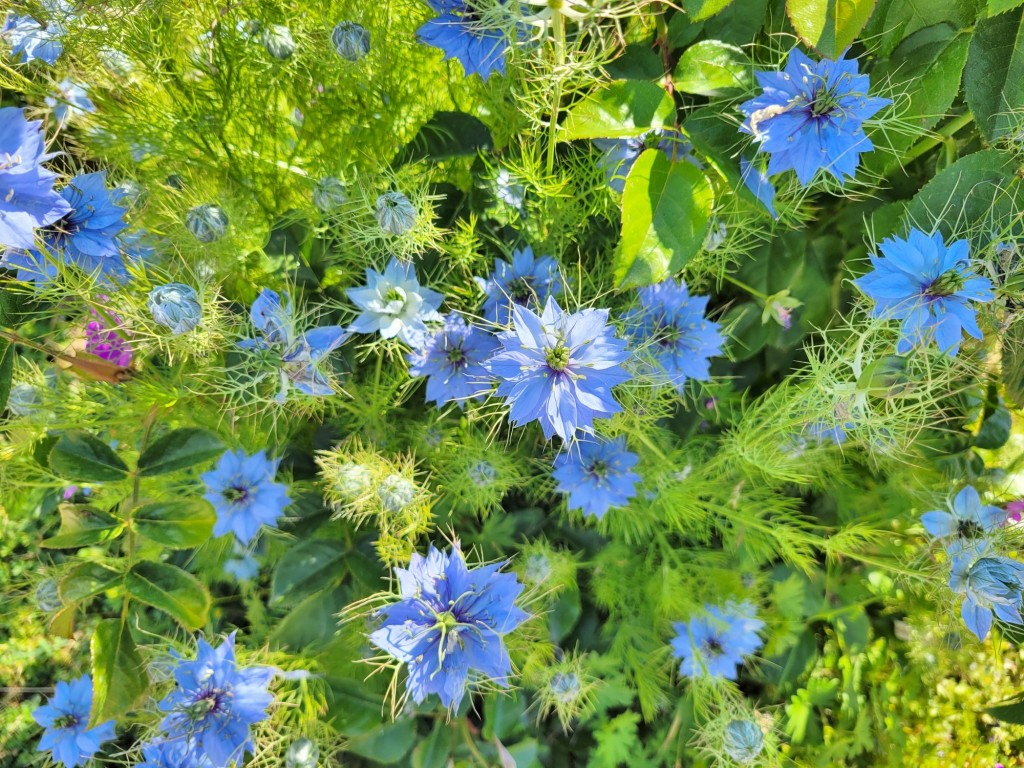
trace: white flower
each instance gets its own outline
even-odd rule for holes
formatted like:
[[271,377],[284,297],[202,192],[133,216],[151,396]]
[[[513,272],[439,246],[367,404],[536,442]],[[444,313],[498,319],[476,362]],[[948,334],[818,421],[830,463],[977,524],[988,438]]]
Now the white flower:
[[421,347],[427,330],[426,322],[439,321],[441,317],[437,310],[443,298],[441,294],[420,286],[412,265],[392,257],[383,274],[371,269],[366,270],[367,286],[348,290],[347,295],[362,311],[349,330],[361,333],[379,333],[384,339],[397,338],[415,348]]

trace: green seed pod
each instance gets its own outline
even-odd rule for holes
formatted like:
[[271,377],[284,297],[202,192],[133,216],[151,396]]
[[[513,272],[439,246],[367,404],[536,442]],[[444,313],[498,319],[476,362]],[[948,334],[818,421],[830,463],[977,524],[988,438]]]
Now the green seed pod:
[[271,25],[262,29],[260,33],[260,42],[269,54],[277,60],[286,60],[294,54],[296,46],[288,27],[281,25]]
[[738,763],[743,764],[748,764],[754,761],[762,751],[764,747],[764,736],[762,730],[754,721],[746,719],[737,719],[729,722],[725,728],[722,746],[728,756]]

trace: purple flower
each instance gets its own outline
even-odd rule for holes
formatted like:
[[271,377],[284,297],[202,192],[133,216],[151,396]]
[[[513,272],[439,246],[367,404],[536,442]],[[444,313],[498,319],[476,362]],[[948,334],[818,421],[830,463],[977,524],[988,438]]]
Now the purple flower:
[[594,516],[600,520],[610,508],[624,506],[636,495],[635,486],[642,478],[631,470],[638,462],[637,455],[627,450],[624,436],[606,441],[579,441],[555,458],[553,476],[558,481],[557,490],[569,495],[568,508],[582,510],[584,516]]
[[745,601],[741,603],[729,602],[723,607],[705,605],[705,614],[691,618],[689,622],[677,622],[672,625],[678,634],[671,642],[674,657],[681,659],[680,674],[691,678],[707,676],[735,680],[739,666],[744,662],[745,657],[757,651],[763,643],[758,633],[765,627],[764,622],[756,618],[756,608],[749,602]]
[[[134,351],[128,340],[116,329],[121,323],[121,318],[109,312],[109,318],[99,314],[96,310],[92,310],[95,319],[87,323],[85,331],[85,351],[101,359],[121,367],[126,367],[131,365],[133,359]],[[111,323],[116,327],[111,328]]]
[[637,345],[641,345],[640,357],[647,359],[646,368],[648,373],[671,384],[682,394],[687,378],[705,381],[710,380],[710,357],[720,354],[724,340],[719,331],[718,323],[704,319],[709,297],[690,297],[684,282],[669,279],[657,284],[639,289],[640,307],[629,312],[624,319]]
[[444,298],[441,294],[420,286],[412,264],[392,257],[382,274],[370,268],[366,269],[367,286],[346,290],[347,296],[363,311],[350,326],[351,331],[359,333],[379,333],[383,339],[397,338],[414,348],[421,347],[427,332],[426,322],[439,321],[441,317],[437,310]]
[[38,746],[38,751],[51,751],[53,760],[68,768],[84,765],[98,752],[102,743],[115,738],[115,726],[112,720],[103,723],[92,729],[88,728],[92,705],[93,685],[91,677],[87,675],[69,683],[62,681],[57,683],[54,694],[46,704],[39,707],[32,713],[33,719],[40,725],[44,726],[45,730]]
[[[53,156],[45,153],[44,140],[40,121],[25,120],[24,110],[12,107],[0,108],[0,250],[4,246],[16,249],[32,249],[35,245],[35,230],[53,224],[70,212],[71,206],[53,187],[56,175],[40,164]],[[0,264],[6,265],[8,252],[4,253]]]
[[408,667],[407,687],[415,702],[420,704],[429,694],[436,693],[444,705],[454,710],[462,700],[471,674],[507,689],[512,666],[503,638],[529,617],[514,603],[524,588],[512,573],[499,573],[501,563],[469,569],[457,544],[448,556],[431,545],[426,559],[414,552],[408,569],[395,568],[400,588],[400,600],[379,610],[384,624],[370,635],[371,642]]
[[478,74],[485,80],[494,72],[505,74],[505,58],[510,44],[502,30],[484,25],[480,11],[475,6],[475,0],[426,0],[432,9],[440,15],[424,23],[416,32],[421,43],[443,50],[445,60],[458,59],[462,65],[466,75]]
[[229,451],[223,453],[214,469],[201,475],[206,488],[204,498],[214,506],[217,517],[213,530],[214,535],[220,537],[232,531],[239,542],[246,545],[255,537],[262,525],[276,527],[277,521],[290,501],[286,486],[273,480],[281,459],[269,459],[264,450],[250,456],[241,451]]
[[940,232],[929,236],[916,229],[911,229],[907,240],[892,238],[884,239],[879,247],[885,257],[870,256],[874,270],[853,282],[875,303],[872,317],[903,320],[897,352],[906,353],[917,343],[933,336],[943,351],[953,356],[957,356],[964,332],[977,339],[983,338],[976,320],[976,311],[970,302],[988,302],[994,299],[991,280],[976,274],[971,267],[968,240],[959,240],[946,247]]
[[759,144],[759,151],[770,153],[767,175],[772,176],[790,169],[795,171],[801,185],[807,185],[821,168],[829,172],[841,183],[855,175],[861,153],[871,151],[874,147],[863,131],[863,122],[874,115],[892,100],[868,96],[869,76],[858,74],[858,62],[843,60],[814,62],[795,48],[790,53],[784,70],[780,72],[757,72],[756,77],[763,90],[762,94],[740,105],[740,109],[747,118],[740,128],[742,132],[752,135]]
[[276,400],[282,403],[286,401],[290,385],[307,395],[316,396],[327,396],[335,394],[336,390],[327,377],[317,367],[320,362],[344,342],[351,335],[345,328],[335,325],[314,328],[300,334],[296,332],[289,296],[284,294],[283,301],[275,291],[263,288],[251,308],[252,325],[261,333],[262,339],[243,339],[238,345],[245,349],[267,350],[278,353],[279,358],[275,361],[279,367],[280,387]]
[[250,726],[267,718],[267,709],[274,699],[266,688],[278,670],[271,667],[237,668],[235,656],[235,635],[234,632],[216,649],[200,638],[195,661],[180,660],[173,672],[177,687],[159,703],[159,708],[167,714],[160,725],[169,742],[184,741],[188,746],[186,753],[194,766],[199,767],[205,757],[215,766],[225,766],[234,761],[241,765],[246,752],[254,749],[250,734]]
[[487,295],[481,311],[484,319],[498,326],[507,327],[511,322],[511,310],[514,305],[535,309],[544,305],[549,297],[557,297],[562,293],[563,287],[557,262],[550,256],[535,257],[531,247],[527,247],[513,251],[511,263],[497,258],[494,270],[486,280],[475,278],[478,285]]
[[489,380],[483,364],[495,350],[497,343],[493,336],[482,330],[468,326],[460,315],[452,312],[447,318],[442,328],[428,335],[422,348],[407,355],[412,376],[427,376],[426,399],[439,405],[453,401],[462,409],[465,405],[465,401],[470,398],[483,399],[483,389],[489,388]]
[[567,442],[580,430],[591,433],[594,418],[609,416],[622,410],[611,394],[612,387],[633,378],[621,365],[630,357],[625,342],[616,338],[608,326],[608,310],[585,309],[571,315],[562,311],[553,298],[549,297],[541,317],[518,304],[513,307],[514,330],[497,335],[503,347],[484,367],[499,380],[497,394],[508,399],[510,421],[517,426],[538,420],[547,440],[556,433]]

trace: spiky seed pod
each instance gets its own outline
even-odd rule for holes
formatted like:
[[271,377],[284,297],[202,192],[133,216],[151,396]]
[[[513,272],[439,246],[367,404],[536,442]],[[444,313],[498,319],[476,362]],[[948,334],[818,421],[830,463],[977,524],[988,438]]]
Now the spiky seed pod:
[[750,719],[734,719],[727,724],[724,730],[722,747],[733,760],[741,764],[748,764],[755,760],[764,748],[764,735],[759,725]]

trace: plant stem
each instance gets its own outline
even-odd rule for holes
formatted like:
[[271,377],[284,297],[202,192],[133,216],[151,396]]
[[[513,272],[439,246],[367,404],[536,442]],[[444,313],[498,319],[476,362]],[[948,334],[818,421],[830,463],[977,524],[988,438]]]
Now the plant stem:
[[727,273],[723,273],[722,278],[738,287],[764,302],[768,299],[767,295],[757,290],[745,283],[733,277]]
[[553,39],[555,59],[554,85],[552,92],[552,100],[549,118],[549,131],[547,153],[547,171],[549,175],[553,173],[555,161],[556,138],[558,129],[558,118],[562,94],[562,72],[565,62],[565,32],[564,19],[559,10],[553,9],[552,18]]
[[947,142],[958,132],[973,121],[973,117],[969,112],[952,119],[939,129],[934,135],[925,137],[912,146],[901,159],[901,164],[905,166],[923,155],[940,144]]

